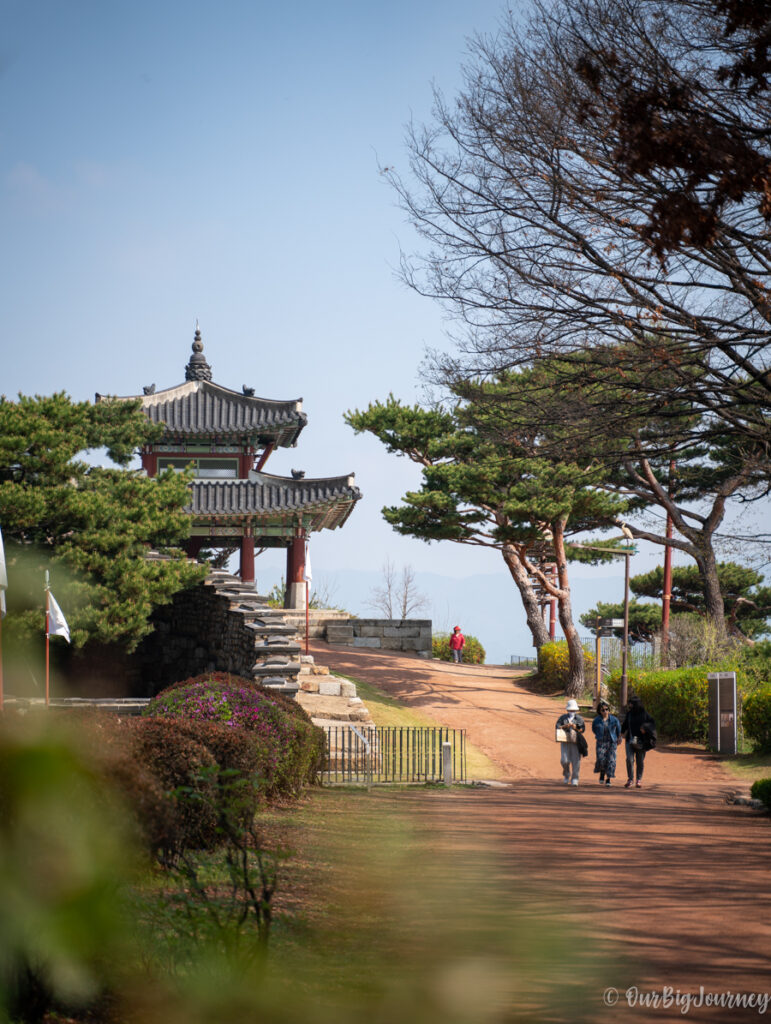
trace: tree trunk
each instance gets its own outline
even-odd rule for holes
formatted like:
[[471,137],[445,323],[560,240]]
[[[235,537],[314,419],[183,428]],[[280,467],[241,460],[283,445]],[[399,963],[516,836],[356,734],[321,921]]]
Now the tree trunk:
[[559,619],[568,645],[569,665],[568,678],[565,690],[566,696],[578,698],[582,695],[585,687],[584,653],[578,632],[572,620],[572,608],[564,542],[564,524],[555,522],[552,526],[557,567],[558,582],[561,593],[558,599],[558,609]]
[[527,572],[519,559],[513,546],[505,543],[501,549],[504,560],[519,591],[526,616],[527,624],[532,636],[534,645],[537,649],[550,640],[548,629],[543,619],[537,598],[532,586]]
[[711,544],[705,549],[699,550],[695,558],[703,582],[706,614],[713,622],[720,637],[726,636],[727,632],[724,601],[720,588],[717,570],[717,564],[714,551]]

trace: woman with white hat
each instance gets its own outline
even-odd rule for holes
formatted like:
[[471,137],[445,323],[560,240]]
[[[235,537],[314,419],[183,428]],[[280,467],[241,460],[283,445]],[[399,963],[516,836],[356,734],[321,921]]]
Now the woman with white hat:
[[558,719],[556,725],[557,730],[562,730],[566,739],[560,741],[560,758],[563,774],[563,784],[577,786],[579,782],[580,764],[581,756],[577,737],[585,731],[585,724],[582,716],[578,713],[579,707],[577,701],[572,698],[567,701],[566,710]]

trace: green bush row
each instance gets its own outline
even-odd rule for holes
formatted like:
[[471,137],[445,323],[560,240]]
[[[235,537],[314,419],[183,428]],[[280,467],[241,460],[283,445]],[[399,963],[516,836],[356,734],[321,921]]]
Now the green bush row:
[[[485,650],[478,638],[470,635],[465,635],[465,645],[463,649],[463,662],[473,664],[484,664],[486,656]],[[450,634],[446,633],[435,633],[432,638],[432,657],[447,661],[452,661],[452,653],[449,646]]]
[[[662,670],[654,671],[630,670],[628,674],[628,693],[639,695],[645,707],[656,721],[657,729],[670,739],[703,742],[707,740],[708,720],[708,706],[707,673],[713,670],[703,665],[673,670]],[[618,707],[620,696],[620,674],[615,674],[609,679],[608,692],[612,703]]]
[[[734,671],[726,666],[701,665],[671,670],[645,671],[631,670],[628,675],[628,692],[640,696],[646,708],[655,719],[659,730],[670,739],[706,743],[708,736],[708,673],[716,671]],[[758,751],[771,751],[771,684],[746,691],[753,681],[748,682],[740,668],[737,672],[741,720],[745,736]],[[616,674],[609,680],[609,696],[618,707],[620,690],[620,675]]]
[[763,752],[771,752],[771,685],[765,685],[748,694],[742,701],[742,719],[745,736],[751,739],[756,750]]

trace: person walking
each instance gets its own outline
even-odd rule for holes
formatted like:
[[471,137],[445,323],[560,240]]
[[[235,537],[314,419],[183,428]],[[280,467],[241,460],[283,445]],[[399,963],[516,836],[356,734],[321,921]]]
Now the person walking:
[[611,780],[615,776],[617,747],[621,742],[621,726],[617,717],[610,713],[610,705],[602,698],[597,705],[597,714],[592,723],[592,728],[596,741],[596,754],[595,771],[599,770],[599,782],[607,787],[611,785]]
[[449,644],[452,655],[453,662],[458,663],[462,663],[463,659],[463,648],[465,645],[465,638],[461,631],[460,627],[456,625],[450,638]]
[[567,701],[566,710],[557,720],[556,728],[565,732],[566,740],[560,740],[560,760],[562,768],[564,785],[579,786],[580,762],[581,756],[578,737],[585,731],[585,723],[580,713],[577,701],[571,698]]
[[640,696],[634,695],[630,698],[628,710],[621,728],[621,735],[625,737],[627,780],[624,788],[630,788],[633,783],[633,769],[635,773],[635,782],[636,788],[641,788],[644,768],[645,755],[648,750],[653,748],[656,742],[655,721],[645,709]]

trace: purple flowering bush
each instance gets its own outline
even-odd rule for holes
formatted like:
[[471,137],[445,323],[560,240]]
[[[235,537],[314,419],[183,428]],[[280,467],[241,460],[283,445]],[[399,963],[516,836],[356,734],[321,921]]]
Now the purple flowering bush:
[[244,731],[249,737],[257,754],[256,769],[261,791],[269,798],[297,794],[305,784],[313,783],[323,758],[324,744],[323,732],[312,724],[308,716],[300,706],[281,695],[275,694],[252,681],[225,673],[208,673],[171,685],[151,700],[143,714],[151,718],[175,719],[200,723],[218,723],[235,731]]

